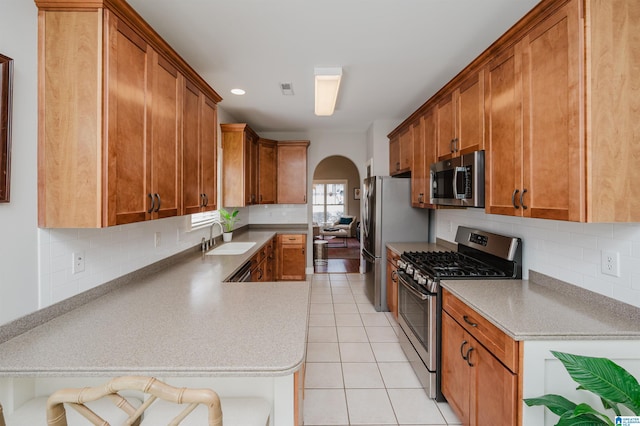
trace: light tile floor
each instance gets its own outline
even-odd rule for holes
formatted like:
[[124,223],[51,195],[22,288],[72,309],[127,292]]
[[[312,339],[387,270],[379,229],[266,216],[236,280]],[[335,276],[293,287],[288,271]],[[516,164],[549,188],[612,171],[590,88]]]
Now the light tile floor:
[[402,333],[396,321],[390,313],[376,312],[364,293],[364,277],[359,274],[315,274],[312,279],[311,299],[306,364],[304,411],[304,425],[459,425],[459,421],[446,403],[438,403],[427,397],[398,343],[397,333]]

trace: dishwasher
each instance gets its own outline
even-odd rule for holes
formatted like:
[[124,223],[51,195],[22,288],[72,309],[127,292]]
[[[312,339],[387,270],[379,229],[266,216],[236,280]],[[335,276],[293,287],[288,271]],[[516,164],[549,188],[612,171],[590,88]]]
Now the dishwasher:
[[250,260],[245,263],[239,269],[226,280],[226,282],[249,282],[251,279],[251,272],[250,270],[251,264]]

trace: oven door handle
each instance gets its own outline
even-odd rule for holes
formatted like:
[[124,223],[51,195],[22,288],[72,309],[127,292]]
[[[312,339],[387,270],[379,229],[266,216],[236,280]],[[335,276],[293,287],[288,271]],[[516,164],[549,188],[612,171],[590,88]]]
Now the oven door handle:
[[417,297],[422,300],[426,300],[431,296],[423,294],[419,292],[412,287],[401,278],[400,277],[399,281],[410,293],[416,297]]

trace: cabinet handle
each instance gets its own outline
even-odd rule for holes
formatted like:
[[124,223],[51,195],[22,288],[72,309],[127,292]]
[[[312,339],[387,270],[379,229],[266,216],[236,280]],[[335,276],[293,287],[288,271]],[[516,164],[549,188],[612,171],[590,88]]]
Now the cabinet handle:
[[519,207],[516,203],[516,197],[519,191],[518,189],[515,189],[513,193],[512,194],[512,204],[515,209],[519,209]]
[[397,283],[397,272],[396,270],[392,270],[391,274],[391,278],[392,282]]
[[147,212],[149,214],[153,212],[155,204],[155,200],[152,194],[150,192],[148,195],[149,199],[150,197],[151,202],[151,206]]
[[454,151],[453,144],[454,140],[452,138],[450,141],[450,152],[453,153]]
[[463,319],[465,322],[473,327],[477,327],[478,324],[470,321],[467,315],[465,315],[464,314]]
[[454,151],[452,152],[458,152],[459,150],[458,144],[459,140],[459,138],[454,138],[453,141],[453,147]]
[[470,360],[470,356],[471,352],[475,349],[472,347],[470,347],[467,352],[465,357],[463,357],[467,362],[467,364],[471,367],[475,366],[474,365]]
[[523,201],[524,196],[527,191],[527,189],[523,189],[523,190],[520,196],[520,203],[523,209],[523,210],[528,208],[527,207],[524,203],[524,199]]
[[466,356],[463,353],[464,347],[468,342],[465,340],[464,339],[460,347],[460,354],[463,359],[467,360]]
[[398,161],[396,164],[396,171],[399,171],[400,169],[400,164]]
[[261,204],[262,200],[262,195],[260,195],[259,197],[259,201]]
[[262,279],[263,275],[263,271],[261,267],[258,271],[260,275],[259,274],[258,280]]
[[302,253],[304,256],[305,252],[305,249],[302,249]]
[[158,212],[161,206],[161,199],[158,193],[156,193],[154,194],[158,201],[158,205],[155,210],[155,212]]

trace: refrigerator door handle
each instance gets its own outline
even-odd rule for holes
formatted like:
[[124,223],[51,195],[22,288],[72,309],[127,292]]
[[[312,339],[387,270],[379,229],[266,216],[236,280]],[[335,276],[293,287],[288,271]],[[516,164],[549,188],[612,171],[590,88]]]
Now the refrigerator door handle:
[[370,263],[375,263],[376,259],[376,258],[365,249],[362,249],[362,255],[365,260],[366,261]]

